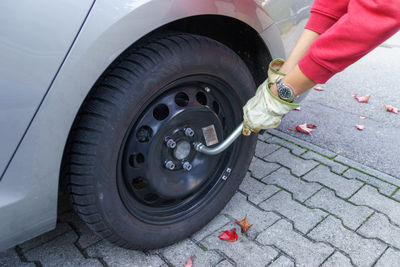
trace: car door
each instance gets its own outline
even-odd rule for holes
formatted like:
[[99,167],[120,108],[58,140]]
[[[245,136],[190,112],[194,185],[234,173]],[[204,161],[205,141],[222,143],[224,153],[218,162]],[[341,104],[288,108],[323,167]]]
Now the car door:
[[41,102],[68,53],[94,1],[95,0],[1,0],[0,5],[0,180],[3,175],[5,169]]

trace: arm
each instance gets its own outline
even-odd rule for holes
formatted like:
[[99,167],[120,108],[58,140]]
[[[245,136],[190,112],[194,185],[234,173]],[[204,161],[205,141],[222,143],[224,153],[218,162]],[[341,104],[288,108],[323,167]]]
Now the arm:
[[333,1],[329,0],[315,0],[310,11],[311,13],[308,21],[302,34],[294,47],[291,52],[285,63],[281,68],[280,71],[284,73],[289,73],[297,64],[302,57],[306,54],[314,40],[315,40],[333,25],[347,12],[347,7],[350,0],[337,0]]
[[[400,13],[399,2],[395,0],[378,0],[372,1],[354,0],[350,0],[347,13],[343,16],[312,43],[308,51],[301,59],[298,64],[291,68],[287,75],[283,80],[284,83],[292,87],[296,95],[300,95],[311,88],[317,83],[324,83],[335,74],[341,71],[358,60],[395,33],[400,29]],[[272,85],[271,90],[277,96],[276,87]],[[314,27],[312,23],[310,28]]]
[[312,44],[306,55],[300,60],[298,65],[301,72],[311,80],[317,83],[324,83],[335,74],[343,70],[350,65],[358,60],[395,33],[400,29],[400,2],[396,0],[350,0],[348,7],[348,12],[344,15]]

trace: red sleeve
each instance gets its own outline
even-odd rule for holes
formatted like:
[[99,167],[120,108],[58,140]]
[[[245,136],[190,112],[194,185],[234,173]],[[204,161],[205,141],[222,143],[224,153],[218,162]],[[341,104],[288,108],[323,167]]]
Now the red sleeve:
[[321,34],[331,27],[336,21],[344,15],[347,11],[349,0],[334,0],[336,1],[328,0],[315,0],[311,9],[311,14],[309,19],[305,28],[318,33]]
[[309,78],[317,83],[324,83],[335,74],[343,70],[350,65],[358,60],[391,36],[397,32],[400,28],[400,8],[398,0],[350,0],[347,13],[343,16],[325,32],[313,42],[308,52],[299,62],[299,66],[302,72]]

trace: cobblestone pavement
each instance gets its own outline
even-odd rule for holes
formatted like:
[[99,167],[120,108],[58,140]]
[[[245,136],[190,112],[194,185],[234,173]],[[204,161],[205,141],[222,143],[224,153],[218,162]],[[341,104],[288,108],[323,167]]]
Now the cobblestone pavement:
[[[70,209],[60,213],[58,227],[53,231],[0,253],[0,266],[183,266],[191,255],[193,259],[193,266],[380,266],[394,266],[400,264],[400,180],[318,147],[275,130],[260,136],[255,156],[247,174],[237,193],[221,213],[203,229],[184,241],[163,249],[146,252],[130,251],[113,246],[101,240],[88,229]],[[245,234],[239,232],[239,240],[233,243],[221,241],[217,237],[223,230],[239,227],[233,223],[246,215],[253,225]]]

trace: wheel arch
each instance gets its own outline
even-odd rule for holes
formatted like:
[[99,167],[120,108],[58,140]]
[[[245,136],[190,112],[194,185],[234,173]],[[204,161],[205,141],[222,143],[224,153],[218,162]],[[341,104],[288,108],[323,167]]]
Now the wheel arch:
[[156,30],[157,32],[168,31],[176,31],[200,35],[208,37],[222,43],[234,51],[245,63],[249,69],[257,85],[262,83],[266,78],[268,64],[271,60],[271,55],[265,42],[260,35],[254,28],[242,21],[232,17],[217,15],[200,15],[186,18],[172,22]]
[[[99,76],[96,80],[97,81],[121,58],[132,49],[139,47],[156,36],[178,32],[200,35],[208,37],[217,41],[225,45],[234,51],[245,63],[249,69],[252,75],[256,85],[260,84],[267,78],[267,70],[268,64],[272,59],[266,42],[256,29],[244,22],[236,18],[224,15],[202,14],[204,15],[197,15],[175,20],[159,27],[146,34],[134,42],[117,56]],[[90,95],[91,91],[89,90],[81,102],[80,108],[75,112],[78,114],[86,100]],[[65,188],[65,180],[60,167],[60,183],[61,187]],[[63,152],[63,158],[60,165],[63,164],[65,156]],[[66,141],[64,148],[68,145]],[[278,34],[276,37],[281,38]],[[71,134],[69,130],[68,136]],[[71,124],[71,129],[74,127]]]

